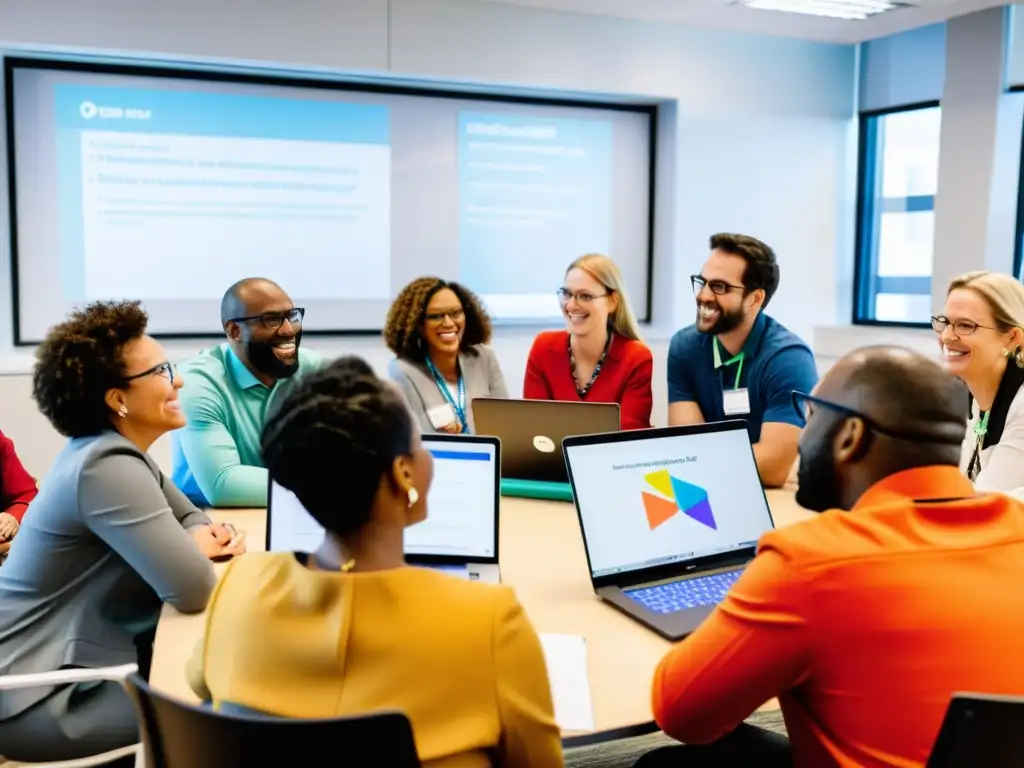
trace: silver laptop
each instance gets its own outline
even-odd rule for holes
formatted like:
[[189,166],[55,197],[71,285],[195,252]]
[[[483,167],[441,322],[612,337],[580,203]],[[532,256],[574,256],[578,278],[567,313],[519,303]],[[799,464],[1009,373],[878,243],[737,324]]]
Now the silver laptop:
[[[405,530],[404,547],[407,563],[437,568],[470,580],[494,583],[500,582],[499,559],[500,443],[496,438],[468,436],[424,435],[421,442],[434,458],[434,478],[427,498],[428,516],[426,520]],[[268,498],[266,550],[315,552],[324,541],[324,531],[290,491],[271,481]]]
[[557,482],[564,483],[568,481],[564,458],[560,449],[563,439],[569,436],[620,431],[620,409],[618,403],[595,403],[564,401],[520,400],[501,398],[474,398],[471,403],[476,434],[500,437],[503,448],[501,477],[525,480]]
[[593,585],[598,596],[669,640],[678,640],[694,631],[722,599],[755,554],[758,539],[774,526],[743,419],[709,424],[567,438],[563,446]]

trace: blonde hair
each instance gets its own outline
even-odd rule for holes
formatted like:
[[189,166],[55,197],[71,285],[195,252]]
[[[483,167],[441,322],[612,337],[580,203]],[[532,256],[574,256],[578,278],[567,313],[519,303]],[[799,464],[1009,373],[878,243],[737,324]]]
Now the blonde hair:
[[566,274],[576,268],[581,269],[603,285],[608,291],[616,294],[618,299],[616,309],[610,316],[612,330],[625,338],[642,342],[639,326],[628,299],[625,283],[619,268],[611,258],[600,254],[590,253],[575,259],[566,270]]
[[[955,278],[951,282],[947,291],[947,296],[955,290],[962,289],[974,291],[988,304],[999,331],[1008,332],[1016,328],[1024,331],[1024,285],[1011,275],[981,270],[966,273]],[[1009,351],[1019,367],[1024,367],[1024,347],[1019,343],[1016,348]]]

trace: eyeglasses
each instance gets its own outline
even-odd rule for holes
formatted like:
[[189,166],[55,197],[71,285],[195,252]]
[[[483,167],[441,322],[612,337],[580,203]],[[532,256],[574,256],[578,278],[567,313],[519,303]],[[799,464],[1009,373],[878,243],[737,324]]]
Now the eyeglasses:
[[270,330],[276,330],[280,328],[286,319],[292,325],[300,325],[303,320],[306,309],[299,307],[295,307],[286,312],[268,312],[260,315],[232,318],[228,321],[238,323],[260,321],[264,327]]
[[450,318],[453,322],[457,322],[465,317],[465,313],[464,309],[460,309],[443,312],[428,313],[425,317],[428,322],[439,325],[443,324],[446,318]]
[[716,295],[724,295],[733,290],[737,290],[746,291],[745,286],[734,285],[720,280],[708,280],[699,275],[691,275],[690,278],[695,295],[699,295],[704,286],[707,286],[710,291]]
[[798,391],[793,391],[791,395],[793,407],[802,419],[807,422],[812,414],[814,406],[830,410],[847,418],[858,418],[870,430],[894,439],[906,441],[954,445],[960,445],[962,441],[962,435],[958,437],[945,435],[938,431],[934,435],[910,430],[898,430],[881,425],[875,420],[856,410],[831,401]]
[[574,299],[578,304],[585,305],[592,303],[595,299],[609,296],[612,291],[608,291],[602,294],[594,294],[588,291],[583,291],[573,292],[564,287],[558,289],[557,295],[561,304],[565,304]]
[[165,361],[142,372],[125,377],[123,380],[126,383],[148,376],[158,375],[167,379],[169,383],[173,385],[176,377],[176,365]]
[[951,326],[956,337],[961,337],[970,335],[980,328],[998,331],[1001,329],[982,325],[970,320],[964,319],[953,321],[944,315],[931,316],[931,324],[934,331],[940,334]]

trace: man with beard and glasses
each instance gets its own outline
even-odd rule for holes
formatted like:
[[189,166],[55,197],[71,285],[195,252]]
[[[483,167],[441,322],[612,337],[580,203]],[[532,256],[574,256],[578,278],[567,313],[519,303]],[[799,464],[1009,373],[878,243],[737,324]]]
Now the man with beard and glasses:
[[767,244],[746,235],[719,233],[710,237],[711,254],[699,274],[690,276],[697,302],[696,323],[677,332],[671,340],[668,357],[669,424],[673,426],[745,418],[762,482],[766,487],[782,487],[793,468],[803,419],[791,409],[790,392],[812,390],[817,381],[815,361],[808,345],[764,312],[779,285],[779,269],[774,252]]
[[[722,602],[696,632],[669,652],[654,675],[653,707],[657,723],[673,738],[703,747],[679,747],[646,755],[639,765],[787,765],[812,767],[925,765],[953,692],[1018,695],[1024,692],[1024,665],[1019,663],[1024,620],[1024,504],[1005,495],[977,492],[959,469],[966,389],[935,362],[899,347],[871,347],[855,351],[835,364],[813,394],[794,393],[790,405],[808,419],[799,443],[800,462],[798,502],[821,515],[763,535],[756,556]],[[742,722],[773,696],[780,700],[790,742]]]
[[196,505],[220,507],[266,507],[268,478],[260,452],[260,438],[266,414],[292,387],[298,372],[318,368],[325,362],[319,354],[300,349],[304,308],[296,307],[285,291],[272,281],[261,278],[246,278],[229,287],[221,303],[221,322],[229,341],[184,362],[179,366],[188,383],[179,396],[188,424],[172,435],[173,481]]

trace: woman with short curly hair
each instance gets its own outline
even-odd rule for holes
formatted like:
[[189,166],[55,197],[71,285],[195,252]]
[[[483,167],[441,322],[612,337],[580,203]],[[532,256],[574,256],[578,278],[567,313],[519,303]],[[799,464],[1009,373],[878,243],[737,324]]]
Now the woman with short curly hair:
[[[146,675],[162,601],[186,612],[203,611],[216,581],[210,559],[240,552],[227,526],[214,526],[163,474],[146,451],[162,435],[186,424],[177,400],[182,383],[159,343],[146,334],[147,316],[137,302],[101,302],[83,308],[52,329],[38,349],[32,391],[40,409],[58,431],[69,438],[22,523],[18,539],[0,573],[0,675],[136,663]],[[137,743],[136,719],[131,703],[117,683],[102,683],[0,692],[0,748],[7,759],[36,763],[74,759]]]
[[391,305],[384,329],[384,341],[397,358],[389,365],[389,375],[402,389],[422,429],[428,432],[471,433],[474,427],[470,402],[477,397],[508,397],[508,392],[500,366],[494,352],[487,346],[491,337],[491,322],[480,300],[464,286],[435,277],[420,277],[406,286]]

